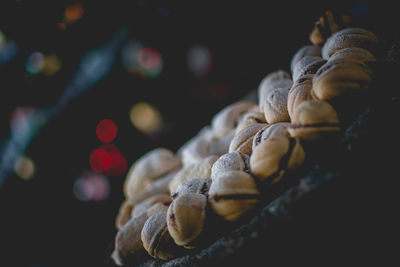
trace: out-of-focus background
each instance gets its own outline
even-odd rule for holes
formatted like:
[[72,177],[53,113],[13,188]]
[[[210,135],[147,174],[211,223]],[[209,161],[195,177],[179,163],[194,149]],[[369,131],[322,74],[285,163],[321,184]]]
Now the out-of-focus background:
[[0,266],[91,266],[114,265],[108,259],[117,230],[114,221],[123,198],[122,185],[129,166],[143,154],[154,148],[163,147],[176,151],[210,121],[213,115],[225,106],[238,100],[255,90],[263,77],[270,72],[279,69],[289,70],[291,57],[303,45],[310,44],[308,37],[317,18],[327,9],[347,10],[373,27],[381,27],[394,14],[380,4],[367,1],[333,1],[324,4],[317,1],[180,1],[135,0],[129,1],[39,1],[16,0],[0,2],[0,252]]

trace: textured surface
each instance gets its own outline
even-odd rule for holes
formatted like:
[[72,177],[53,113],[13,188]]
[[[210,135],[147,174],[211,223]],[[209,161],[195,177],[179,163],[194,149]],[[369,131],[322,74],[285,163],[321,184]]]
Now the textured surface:
[[387,47],[386,62],[380,66],[373,89],[381,92],[353,122],[349,123],[343,132],[339,145],[332,147],[330,153],[322,153],[315,156],[318,160],[291,176],[287,183],[271,193],[270,198],[265,200],[265,205],[253,216],[207,247],[192,254],[165,262],[154,260],[145,261],[141,266],[218,266],[222,265],[241,266],[248,264],[252,266],[265,266],[271,264],[310,264],[324,266],[328,263],[337,264],[387,263],[395,259],[394,249],[389,242],[395,240],[398,233],[395,217],[393,210],[396,202],[395,185],[396,176],[393,153],[399,149],[397,138],[399,131],[390,119],[400,111],[398,92],[392,90],[394,78],[394,73],[398,73],[399,66],[398,43]]
[[[373,136],[368,134],[380,111],[371,108],[366,111],[351,125],[347,128],[342,143],[343,150],[339,150],[335,156],[327,157],[323,163],[313,165],[309,171],[300,177],[293,176],[290,183],[295,183],[297,177],[299,182],[293,186],[285,185],[288,189],[276,199],[263,207],[256,216],[224,236],[206,248],[193,254],[178,258],[166,262],[151,260],[146,262],[141,266],[216,266],[224,264],[231,266],[240,266],[251,263],[253,267],[258,262],[260,266],[273,263],[286,264],[290,263],[307,264],[323,264],[327,261],[336,263],[347,262],[358,263],[378,259],[383,262],[390,259],[390,249],[386,250],[389,246],[375,239],[386,239],[385,235],[379,236],[388,230],[390,234],[393,229],[379,229],[386,224],[385,217],[391,215],[385,211],[392,205],[387,203],[383,206],[385,197],[390,195],[385,194],[386,185],[375,184],[377,177],[373,176],[380,165],[367,164],[367,168],[359,169],[366,163],[379,163],[374,155],[370,154],[364,154],[366,145]],[[398,108],[398,104],[393,100],[390,106]],[[384,253],[389,255],[382,257]],[[332,162],[333,157],[336,161]]]

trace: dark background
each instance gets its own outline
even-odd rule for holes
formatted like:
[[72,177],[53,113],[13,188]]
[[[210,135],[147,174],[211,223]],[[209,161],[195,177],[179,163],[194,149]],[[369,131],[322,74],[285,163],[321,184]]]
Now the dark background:
[[[113,265],[108,259],[116,232],[114,221],[123,198],[122,186],[126,173],[108,177],[111,192],[105,200],[83,202],[75,197],[72,190],[76,179],[84,170],[90,170],[89,157],[92,150],[101,144],[96,135],[96,125],[104,118],[112,119],[118,126],[118,134],[113,142],[125,157],[129,166],[139,157],[153,148],[165,147],[175,151],[210,121],[213,115],[225,106],[240,99],[256,88],[263,77],[270,72],[279,69],[289,70],[291,57],[303,45],[309,44],[308,36],[316,19],[327,9],[349,10],[357,4],[359,9],[354,9],[362,23],[391,39],[398,33],[391,26],[396,25],[395,12],[390,6],[366,1],[334,1],[324,4],[319,1],[243,1],[233,3],[229,1],[67,1],[2,1],[0,5],[0,29],[9,40],[14,40],[19,46],[18,54],[11,62],[0,67],[0,141],[7,139],[10,133],[10,115],[19,106],[47,107],[54,104],[76,72],[80,61],[87,52],[107,42],[122,28],[128,28],[129,37],[157,49],[162,56],[164,66],[161,75],[154,79],[144,79],[128,73],[121,64],[121,56],[117,57],[110,73],[92,88],[73,101],[45,125],[24,153],[35,161],[36,170],[32,179],[25,181],[12,173],[0,188],[0,266],[90,266]],[[137,130],[129,121],[129,111],[132,105],[145,100],[158,108],[168,126],[156,135],[147,135]],[[35,51],[57,55],[62,61],[62,68],[52,76],[26,74],[25,63],[28,56]],[[186,61],[189,48],[198,44],[208,47],[212,54],[213,64],[210,73],[202,78],[197,78],[188,69]],[[57,27],[67,6],[78,2],[85,8],[83,16],[64,30]]]

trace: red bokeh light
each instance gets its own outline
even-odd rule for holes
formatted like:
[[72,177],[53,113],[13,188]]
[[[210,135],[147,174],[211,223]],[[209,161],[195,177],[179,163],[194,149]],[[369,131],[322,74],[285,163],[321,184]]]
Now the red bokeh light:
[[156,48],[146,47],[141,50],[138,56],[138,61],[141,66],[146,69],[152,69],[156,67],[160,64],[161,60],[161,55],[158,50],[154,49]]
[[96,129],[96,134],[99,140],[102,142],[106,143],[110,142],[114,140],[117,134],[117,127],[115,123],[111,120],[109,119],[105,119],[101,121],[100,121],[97,126]]
[[103,173],[109,176],[116,176],[124,174],[127,169],[127,161],[126,159],[115,145],[109,143],[103,144],[100,148],[96,148],[91,154],[89,159],[92,170],[99,173]]
[[103,144],[101,148],[105,150],[108,154],[110,157],[110,167],[105,170],[105,174],[109,176],[115,176],[122,175],[127,169],[127,163],[126,159],[115,145],[111,144]]
[[94,150],[93,150],[90,156],[89,162],[91,167],[93,171],[98,172],[100,173],[109,169],[111,165],[111,157],[109,153],[103,148],[98,148]]

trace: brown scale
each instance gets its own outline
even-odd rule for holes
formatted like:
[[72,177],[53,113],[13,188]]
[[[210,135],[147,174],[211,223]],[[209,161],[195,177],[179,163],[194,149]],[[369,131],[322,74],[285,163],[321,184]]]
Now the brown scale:
[[324,12],[322,16],[315,22],[313,31],[310,34],[310,39],[311,43],[315,45],[322,46],[327,39],[334,33],[342,29],[347,28],[351,26],[351,22],[352,20],[349,14],[340,13],[335,11],[328,10]]

